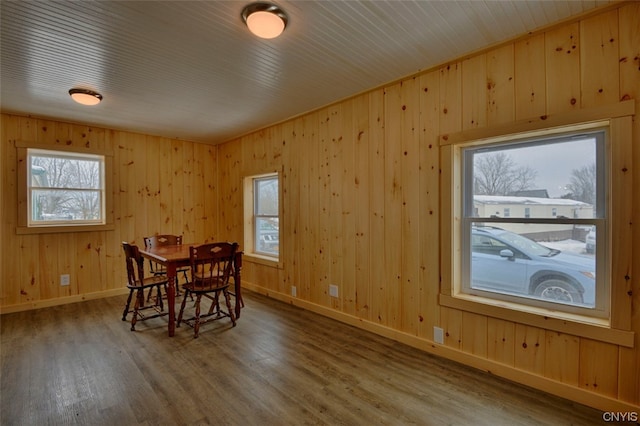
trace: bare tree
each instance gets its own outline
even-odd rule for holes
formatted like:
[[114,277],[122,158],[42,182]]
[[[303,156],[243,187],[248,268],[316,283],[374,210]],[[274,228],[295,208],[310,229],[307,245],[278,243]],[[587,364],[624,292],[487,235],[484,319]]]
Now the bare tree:
[[565,195],[563,198],[570,198],[590,204],[594,204],[596,200],[596,185],[597,173],[596,164],[592,163],[581,168],[572,170],[570,182],[565,188],[571,193]]
[[97,219],[100,214],[100,167],[98,161],[44,155],[32,156],[32,167],[37,167],[43,170],[43,179],[34,186],[40,188],[36,209],[39,215],[66,216],[73,217],[77,219]]
[[476,154],[474,160],[474,193],[477,195],[508,195],[516,192],[531,188],[537,175],[536,171],[528,166],[518,166],[509,155],[503,152],[491,153]]

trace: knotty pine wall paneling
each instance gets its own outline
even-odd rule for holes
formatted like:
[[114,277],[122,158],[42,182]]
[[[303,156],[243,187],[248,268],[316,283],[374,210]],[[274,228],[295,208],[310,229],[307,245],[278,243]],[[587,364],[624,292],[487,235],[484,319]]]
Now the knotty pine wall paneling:
[[[293,136],[287,139],[287,145],[292,154],[288,157],[292,160],[288,168],[291,178],[287,181],[290,194],[297,194],[297,208],[289,210],[290,214],[297,210],[299,216],[291,218],[293,230],[293,252],[294,259],[292,263],[297,266],[292,285],[296,286],[297,296],[310,300],[310,271],[312,267],[310,260],[314,255],[315,248],[303,240],[303,236],[309,239],[313,231],[309,221],[312,216],[310,212],[310,198],[313,194],[310,189],[310,171],[311,163],[310,147],[307,143],[307,135],[310,130],[306,126],[309,120],[302,117],[293,121]],[[294,175],[298,176],[297,180],[292,179]],[[289,217],[285,209],[285,218]],[[294,167],[298,163],[301,167]],[[285,200],[285,207],[289,205]],[[283,219],[282,226],[286,226]],[[307,264],[306,268],[301,266]]]
[[[125,287],[126,275],[121,243],[126,240],[143,246],[143,236],[161,233],[183,234],[186,242],[213,241],[218,233],[217,196],[217,149],[212,146],[133,133],[7,114],[1,114],[2,142],[0,147],[2,164],[2,198],[5,203],[2,224],[2,250],[6,255],[1,258],[0,303],[2,313],[42,307],[123,293]],[[17,159],[15,145],[17,141],[39,144],[51,149],[58,146],[75,147],[82,152],[93,148],[113,155],[113,165],[110,176],[112,201],[107,207],[114,215],[114,230],[101,231],[17,234],[18,216]],[[60,274],[70,274],[70,286],[60,286],[59,280]]]
[[[199,215],[203,212],[194,210],[197,197],[203,196],[195,191],[199,190],[196,181],[196,173],[193,145],[189,144],[182,147],[181,155],[182,153],[183,172],[184,180],[183,185],[184,191],[182,208],[185,217],[192,217],[194,214]],[[183,242],[196,241],[196,225],[194,221],[184,223]]]
[[496,49],[487,54],[487,125],[494,125],[513,122],[515,118],[515,93],[514,72],[515,64],[514,51],[515,47],[513,43]]
[[[450,147],[438,145],[440,135],[529,120],[543,120],[549,115],[614,104],[627,99],[640,99],[640,4],[631,2],[515,40],[323,108],[223,145],[220,152],[243,150],[242,163],[221,162],[220,169],[222,198],[239,199],[240,194],[229,194],[223,181],[237,168],[258,173],[283,168],[283,237],[280,273],[268,273],[271,268],[246,260],[246,287],[421,348],[602,409],[621,409],[640,406],[640,280],[635,280],[630,266],[640,264],[640,230],[628,224],[640,222],[640,199],[629,196],[612,209],[613,232],[633,232],[633,247],[614,247],[619,264],[613,268],[625,273],[613,278],[628,288],[634,303],[627,327],[636,333],[634,349],[522,323],[515,316],[510,320],[439,305],[440,287],[449,286],[450,274],[440,268],[442,257],[446,262],[450,245],[440,239],[451,211],[444,202],[452,196],[440,192],[439,180],[452,175],[439,160]],[[633,165],[640,166],[640,125],[634,120],[632,137],[618,139],[626,164],[613,164],[616,185],[640,189],[640,173],[633,173]],[[444,328],[444,345],[433,344],[433,326]],[[273,163],[265,160],[277,142],[283,151]],[[240,224],[224,222],[221,227],[241,237]],[[329,283],[340,286],[337,300],[328,295]],[[630,306],[626,299],[614,301],[614,306]],[[290,297],[290,285],[298,287],[297,297]],[[624,316],[614,312],[614,323]]]
[[440,179],[438,142],[439,130],[439,72],[436,70],[419,76],[420,115],[419,128],[419,194],[418,217],[420,222],[419,237],[419,271],[418,284],[420,289],[417,302],[418,306],[418,336],[430,340],[433,334],[433,327],[439,324],[439,313],[438,302],[439,286],[431,284],[439,281],[439,265],[434,263],[434,258],[430,253],[439,251],[440,230],[439,223],[439,177]]
[[[546,110],[539,115],[550,114],[579,109],[582,104],[580,81],[580,58],[581,52],[580,23],[575,23],[549,31],[544,34],[545,67],[544,76],[546,83],[546,90],[543,94],[538,91],[532,91],[532,96],[539,97],[543,95],[546,99]],[[527,70],[523,68],[523,74],[519,76],[522,80],[527,78]]]
[[[383,290],[381,294],[382,298],[375,302],[380,306],[381,318],[381,323],[388,327],[399,330],[403,328],[401,307],[403,303],[402,279],[403,275],[402,267],[403,241],[402,205],[403,197],[402,165],[406,160],[402,154],[402,144],[411,128],[407,129],[402,125],[407,119],[405,114],[406,108],[416,108],[415,105],[404,105],[404,112],[402,108],[401,89],[402,83],[384,88],[385,101],[384,185],[382,189],[384,194],[384,243],[376,257],[379,261],[384,259],[385,267],[385,272],[383,276]],[[404,303],[404,309],[412,309],[408,303]]]
[[318,178],[318,185],[315,192],[319,197],[317,207],[318,228],[317,241],[318,252],[316,256],[317,260],[316,278],[318,279],[318,284],[314,286],[316,299],[324,306],[331,306],[332,301],[329,295],[329,286],[336,283],[332,276],[332,247],[334,236],[331,232],[331,214],[336,208],[338,194],[331,194],[331,166],[342,160],[338,158],[332,158],[331,154],[332,134],[333,127],[331,125],[332,120],[337,121],[337,115],[339,111],[336,106],[320,109],[319,116],[317,160]]
[[385,305],[379,301],[385,300],[385,277],[386,265],[384,252],[386,243],[385,236],[386,223],[385,208],[385,145],[386,139],[385,134],[386,118],[384,109],[385,105],[385,96],[382,89],[369,94],[370,139],[369,160],[369,180],[370,186],[366,189],[369,194],[370,224],[369,222],[370,244],[369,253],[371,266],[369,290],[369,320],[374,323],[382,323],[386,320]]
[[578,354],[580,341],[578,337],[563,333],[548,330],[545,332],[544,369],[544,376],[574,386],[579,386],[579,364],[565,355],[566,351],[572,354]]
[[[638,276],[640,272],[640,250],[638,246],[640,239],[640,226],[636,226],[640,220],[640,197],[636,195],[632,197],[632,219],[635,225],[632,230],[634,245],[626,255],[630,256],[629,268],[625,277],[627,291],[632,294],[634,310],[630,313],[631,321],[631,328],[636,332],[635,341],[635,349],[627,348],[620,348],[619,352],[618,385],[618,398],[640,404],[640,280]],[[620,85],[620,99],[636,99],[636,112],[640,107],[640,3],[637,2],[618,10],[619,26],[618,25]],[[629,158],[632,169],[631,187],[636,194],[640,191],[640,119],[636,116],[632,124],[633,138],[633,144]]]
[[515,119],[520,120],[532,117],[538,117],[544,115],[546,110],[546,95],[545,56],[546,52],[545,47],[545,38],[550,33],[532,35],[514,43],[514,58],[513,73]]
[[353,117],[359,112],[354,105],[354,100],[350,99],[344,103],[346,107],[340,124],[341,134],[337,144],[340,146],[339,154],[342,159],[341,166],[338,170],[338,182],[341,193],[342,203],[339,226],[345,231],[341,233],[340,245],[336,244],[341,252],[341,263],[336,265],[336,269],[339,275],[340,289],[344,294],[342,298],[338,298],[342,303],[342,311],[351,315],[355,314],[357,279],[356,245],[358,238],[356,223],[357,211],[355,202],[357,197],[356,174],[357,170],[355,159],[355,155],[359,130]]
[[[369,105],[370,99],[367,95],[355,98],[351,101],[353,110],[351,135],[349,139],[354,141],[353,156],[353,184],[354,192],[352,202],[353,211],[350,219],[353,223],[355,235],[353,247],[354,277],[353,289],[351,295],[351,299],[346,306],[345,312],[353,316],[369,319],[371,269],[370,234],[370,210],[369,206],[370,196],[369,190],[371,177],[369,171],[369,151],[371,140]],[[347,186],[349,181],[344,181]]]
[[399,94],[399,104],[395,105],[400,115],[401,130],[399,143],[392,144],[400,148],[399,152],[402,166],[400,167],[401,199],[399,204],[401,208],[401,245],[399,270],[402,306],[400,310],[401,324],[401,330],[412,335],[420,335],[420,302],[422,295],[420,277],[420,270],[421,258],[420,254],[421,241],[420,237],[422,226],[420,207],[421,192],[420,167],[421,158],[420,151],[420,111],[421,107],[420,98],[420,80],[418,76],[405,80],[397,87]]
[[487,320],[487,358],[508,366],[513,366],[515,357],[515,324],[512,322],[489,317]]

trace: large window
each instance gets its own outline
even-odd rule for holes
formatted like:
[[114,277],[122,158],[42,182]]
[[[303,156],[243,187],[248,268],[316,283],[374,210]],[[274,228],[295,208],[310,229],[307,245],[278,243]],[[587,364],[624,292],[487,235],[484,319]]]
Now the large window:
[[278,174],[259,175],[245,178],[245,214],[247,226],[245,228],[245,246],[249,253],[270,257],[277,261],[279,254],[280,243],[279,200],[279,179]]
[[[469,295],[556,311],[605,318],[609,316],[610,296],[606,267],[607,261],[608,209],[606,203],[606,129],[591,129],[567,134],[512,140],[491,141],[462,148],[460,157],[462,180],[461,225],[462,271],[460,293]],[[592,229],[599,239],[587,245],[587,236]]]
[[632,327],[632,297],[629,271],[632,267],[633,227],[633,187],[629,164],[633,145],[633,118],[636,102],[626,101],[616,104],[559,114],[513,123],[464,130],[460,132],[440,135],[441,177],[440,304],[446,307],[547,330],[551,330],[632,348],[636,339]]
[[39,149],[27,149],[27,225],[31,227],[48,226],[105,224],[105,156]]

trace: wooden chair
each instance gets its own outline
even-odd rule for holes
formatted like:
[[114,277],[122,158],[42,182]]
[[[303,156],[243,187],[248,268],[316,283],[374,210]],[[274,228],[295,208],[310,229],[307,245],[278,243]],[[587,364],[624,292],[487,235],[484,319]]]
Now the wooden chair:
[[[183,321],[194,328],[194,338],[198,337],[200,326],[205,323],[227,317],[231,319],[232,325],[236,325],[234,312],[231,307],[229,291],[230,279],[233,272],[233,264],[238,246],[237,243],[220,242],[205,244],[195,247],[190,247],[191,281],[183,286],[184,294],[177,322],[178,328],[182,321],[187,299],[190,295],[195,294],[196,298],[195,305],[195,312],[193,316]],[[207,314],[201,315],[201,300],[203,296],[213,301]],[[223,311],[220,307],[219,298],[221,292],[224,297],[227,311]]]
[[[182,245],[182,236],[166,234],[163,235],[158,235],[150,237],[144,237],[145,248],[148,248],[167,245]],[[163,266],[153,261],[149,260],[150,273],[156,276],[161,276],[166,275],[167,271]],[[186,267],[184,268],[178,268],[176,271],[176,295],[180,295],[179,286],[178,274],[182,273],[186,284],[188,281],[187,273],[190,269]]]
[[[166,288],[167,281],[166,277],[158,276],[145,277],[144,269],[144,258],[140,255],[138,247],[126,242],[122,243],[125,254],[129,293],[125,308],[123,312],[122,320],[125,321],[128,313],[132,312],[131,327],[131,331],[135,331],[135,325],[138,320],[142,321],[153,318],[168,315],[168,312],[164,312],[164,307],[162,293],[162,288]],[[152,292],[154,287],[157,291],[155,299],[155,303],[145,306],[144,290],[148,289]],[[151,315],[146,315],[142,312],[152,308],[155,313]],[[132,310],[130,308],[131,301],[134,293],[136,294],[134,306]]]

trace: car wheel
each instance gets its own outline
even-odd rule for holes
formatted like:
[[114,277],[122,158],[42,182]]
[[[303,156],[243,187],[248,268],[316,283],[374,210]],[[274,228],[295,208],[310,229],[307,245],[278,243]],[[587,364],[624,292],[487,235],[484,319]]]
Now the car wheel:
[[534,295],[542,299],[574,304],[579,303],[579,304],[583,303],[583,299],[582,295],[574,286],[559,278],[548,278],[543,280],[535,287]]

